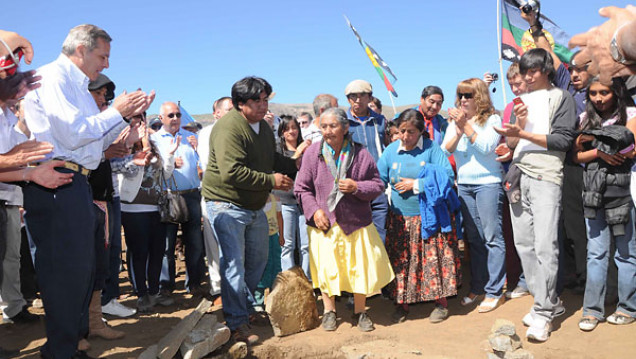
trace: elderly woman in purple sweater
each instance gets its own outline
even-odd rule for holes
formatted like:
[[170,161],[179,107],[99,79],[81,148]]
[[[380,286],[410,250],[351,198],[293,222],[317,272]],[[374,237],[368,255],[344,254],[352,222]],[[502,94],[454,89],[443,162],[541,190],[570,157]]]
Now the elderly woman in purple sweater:
[[372,220],[370,202],[384,191],[384,185],[380,178],[373,158],[362,145],[353,142],[348,134],[349,124],[345,111],[333,107],[322,114],[320,121],[323,140],[310,146],[302,158],[302,164],[296,178],[295,193],[307,219],[310,244],[310,268],[314,286],[321,290],[324,307],[322,326],[325,331],[334,331],[337,327],[334,296],[346,291],[354,294],[354,324],[362,331],[370,331],[374,329],[373,323],[366,312],[366,296],[377,292],[392,280],[394,276],[387,254]]

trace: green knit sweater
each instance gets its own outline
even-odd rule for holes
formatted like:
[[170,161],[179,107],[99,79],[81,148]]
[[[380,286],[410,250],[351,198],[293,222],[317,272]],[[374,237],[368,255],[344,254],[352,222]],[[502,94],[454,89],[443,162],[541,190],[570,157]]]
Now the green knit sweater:
[[202,194],[206,200],[228,202],[249,210],[258,210],[264,207],[269,193],[273,189],[275,182],[273,173],[278,172],[290,175],[296,171],[295,162],[275,152],[275,141],[273,133],[267,122],[263,120],[259,123],[260,129],[258,134],[251,128],[247,120],[237,110],[233,109],[216,122],[210,136],[210,149],[209,160],[202,186]]

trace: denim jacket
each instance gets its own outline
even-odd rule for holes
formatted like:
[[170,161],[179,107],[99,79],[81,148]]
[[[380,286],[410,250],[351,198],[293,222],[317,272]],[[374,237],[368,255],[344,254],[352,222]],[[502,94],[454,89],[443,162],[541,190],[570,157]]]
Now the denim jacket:
[[437,165],[427,164],[422,169],[419,174],[418,178],[424,179],[424,186],[420,188],[419,201],[420,205],[421,225],[422,238],[427,239],[439,232],[445,233],[452,232],[451,213],[456,214],[460,208],[460,202],[452,186],[445,169]]
[[386,120],[384,116],[369,109],[369,114],[365,121],[361,122],[354,118],[350,108],[347,112],[350,126],[349,131],[352,136],[353,141],[362,144],[370,153],[377,164],[384,148],[384,139]]

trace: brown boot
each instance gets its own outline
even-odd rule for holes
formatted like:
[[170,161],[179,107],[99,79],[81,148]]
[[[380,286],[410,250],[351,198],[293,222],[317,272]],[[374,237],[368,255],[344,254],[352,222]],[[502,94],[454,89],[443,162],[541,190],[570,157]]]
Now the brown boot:
[[91,349],[91,345],[90,344],[86,339],[82,338],[78,343],[77,350],[80,351],[87,351]]
[[109,340],[119,339],[125,336],[124,332],[115,330],[109,327],[102,321],[101,298],[101,291],[95,291],[92,296],[89,307],[89,336],[97,336]]

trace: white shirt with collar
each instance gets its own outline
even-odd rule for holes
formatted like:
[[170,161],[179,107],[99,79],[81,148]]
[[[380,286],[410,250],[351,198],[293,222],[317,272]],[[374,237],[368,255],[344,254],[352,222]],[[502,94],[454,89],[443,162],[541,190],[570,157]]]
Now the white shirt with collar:
[[89,79],[66,55],[61,54],[56,60],[38,69],[38,75],[42,76],[41,87],[28,93],[25,99],[25,118],[29,128],[36,140],[50,142],[54,147],[53,152],[46,158],[57,158],[74,162],[92,170],[97,168],[102,158],[102,153],[114,140],[122,129],[127,126],[119,112],[112,107],[104,111],[100,112],[93,98],[88,90]]
[[[12,149],[16,145],[29,139],[16,126],[18,119],[9,109],[0,107],[0,153],[4,154]],[[23,204],[22,197],[22,192],[19,186],[4,183],[0,183],[0,200],[5,200],[10,205],[17,205],[21,206]]]

